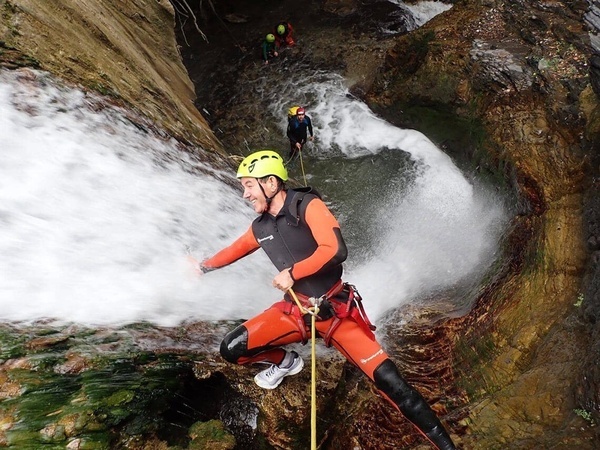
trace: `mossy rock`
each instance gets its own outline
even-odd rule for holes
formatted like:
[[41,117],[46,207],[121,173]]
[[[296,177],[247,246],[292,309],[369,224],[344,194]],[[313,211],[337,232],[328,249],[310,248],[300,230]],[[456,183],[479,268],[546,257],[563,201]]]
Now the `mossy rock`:
[[223,450],[232,450],[236,444],[235,438],[226,430],[223,423],[218,420],[211,420],[206,422],[197,422],[190,427],[189,434],[192,440],[188,448],[200,450],[202,449]]

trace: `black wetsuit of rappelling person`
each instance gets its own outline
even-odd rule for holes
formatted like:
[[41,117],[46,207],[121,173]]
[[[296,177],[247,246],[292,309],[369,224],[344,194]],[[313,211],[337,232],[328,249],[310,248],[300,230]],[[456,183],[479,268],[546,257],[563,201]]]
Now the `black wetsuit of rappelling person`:
[[290,142],[290,146],[289,161],[293,161],[300,151],[302,151],[304,145],[308,139],[313,140],[314,136],[313,131],[312,122],[309,116],[305,115],[305,111],[303,107],[298,107],[295,116],[288,120],[288,125],[286,134]]

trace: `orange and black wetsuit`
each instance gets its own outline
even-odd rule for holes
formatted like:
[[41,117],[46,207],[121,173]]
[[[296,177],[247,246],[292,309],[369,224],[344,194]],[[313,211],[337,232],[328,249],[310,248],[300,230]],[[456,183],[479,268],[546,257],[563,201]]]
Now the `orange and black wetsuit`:
[[[341,284],[342,264],[348,255],[338,222],[318,195],[309,188],[288,190],[283,207],[276,217],[266,213],[257,218],[247,232],[228,247],[202,263],[203,271],[224,267],[262,247],[278,270],[289,268],[294,282],[294,290],[300,298],[317,297],[328,294],[330,304],[341,305],[349,299],[349,290]],[[394,364],[370,331],[366,330],[363,323],[350,316],[340,319],[336,315],[337,309],[323,305],[324,313],[316,323],[316,329],[320,337],[325,338],[327,344],[332,345],[371,379],[388,400],[402,412],[434,444],[441,450],[455,449],[451,439],[435,414],[421,395],[402,378]],[[293,302],[285,298],[227,334],[221,345],[220,354],[229,362],[240,364],[256,362],[281,363],[285,355],[284,345],[306,341],[310,334],[310,328]]]
[[[291,47],[295,45],[295,40],[293,36],[294,32],[294,28],[292,26],[289,22],[280,22],[274,29],[272,33],[274,34],[277,43],[279,47],[287,46]],[[283,34],[278,34],[278,27],[283,25],[285,30]]]

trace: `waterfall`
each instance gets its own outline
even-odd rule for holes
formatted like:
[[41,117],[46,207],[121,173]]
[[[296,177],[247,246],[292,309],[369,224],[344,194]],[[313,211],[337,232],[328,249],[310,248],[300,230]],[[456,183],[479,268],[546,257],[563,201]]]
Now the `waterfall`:
[[[198,278],[193,275],[185,254],[190,251],[198,259],[212,255],[246,230],[255,214],[241,198],[241,191],[223,181],[235,176],[207,166],[174,140],[135,125],[128,119],[132,113],[120,110],[99,97],[60,84],[44,73],[0,71],[0,250],[0,320],[23,324],[44,319],[88,325],[114,325],[142,321],[170,327],[189,320],[237,319],[250,317],[280,298],[269,282],[277,271],[260,251],[230,266]],[[318,80],[308,80],[304,89],[314,93],[307,112],[314,117],[318,142],[311,151],[317,173],[311,175],[340,219],[349,247],[355,249],[347,263],[347,278],[358,286],[368,303],[367,308],[376,320],[386,310],[435,289],[448,288],[466,278],[481,275],[497,256],[498,241],[508,219],[503,201],[491,189],[468,180],[445,154],[418,131],[399,129],[374,116],[363,103],[347,95],[340,78],[321,74]],[[387,174],[363,172],[358,179],[333,180],[340,173],[339,162],[347,162],[350,168],[377,166],[364,158],[379,162],[390,159]],[[373,193],[354,184],[358,180],[380,179],[382,184],[372,186]],[[340,195],[341,210],[328,186],[340,188],[340,180],[347,187]],[[352,203],[353,191],[369,196],[369,205]],[[274,111],[284,106],[281,98],[273,102]],[[295,97],[303,98],[302,87]]]

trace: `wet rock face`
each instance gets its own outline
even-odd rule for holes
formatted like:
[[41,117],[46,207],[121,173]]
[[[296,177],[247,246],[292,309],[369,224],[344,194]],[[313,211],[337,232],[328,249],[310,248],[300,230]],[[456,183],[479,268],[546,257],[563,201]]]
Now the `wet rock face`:
[[[587,2],[537,2],[520,0],[513,2],[464,2],[418,31],[398,39],[398,44],[388,52],[385,65],[367,97],[384,117],[396,113],[396,124],[407,120],[418,129],[422,124],[407,112],[416,106],[447,107],[459,116],[480,119],[484,136],[479,145],[487,150],[481,165],[510,164],[522,208],[514,229],[526,230],[524,241],[514,234],[510,237],[525,252],[517,259],[523,270],[512,267],[507,278],[481,297],[479,305],[460,326],[465,333],[459,345],[473,346],[475,352],[456,355],[466,368],[458,379],[480,378],[466,390],[496,391],[490,403],[473,401],[470,430],[481,435],[464,443],[466,448],[488,448],[510,444],[527,448],[526,437],[539,433],[536,439],[539,449],[548,445],[540,429],[555,430],[567,423],[574,429],[580,425],[572,410],[576,409],[597,415],[599,373],[592,361],[598,353],[598,334],[595,325],[599,309],[597,278],[597,201],[587,201],[585,217],[589,227],[581,236],[583,192],[591,185],[587,198],[598,197],[598,97],[593,93],[594,68],[590,80],[588,32],[582,19],[588,6]],[[520,397],[529,399],[517,409],[531,412],[526,419],[515,423],[506,405],[517,405]],[[573,445],[592,449],[594,429],[585,427],[588,435]],[[587,250],[592,256],[585,280]],[[589,289],[580,297],[582,280]],[[551,350],[555,345],[570,351]],[[480,362],[469,362],[469,354]],[[570,401],[576,394],[578,403]],[[537,409],[545,419],[536,416]]]
[[[598,156],[587,154],[594,166],[585,218],[587,235],[581,240],[581,195],[584,187],[583,152],[598,148],[598,127],[589,130],[597,98],[585,112],[580,100],[588,94],[586,36],[580,20],[588,3],[581,1],[463,1],[422,29],[390,41],[377,29],[390,6],[382,4],[362,15],[370,5],[350,0],[329,0],[322,11],[315,1],[306,4],[314,9],[295,9],[291,2],[275,2],[272,16],[267,16],[260,3],[243,1],[257,14],[228,15],[242,30],[232,39],[216,19],[213,23],[221,40],[194,55],[216,63],[195,78],[198,88],[229,87],[248,74],[262,76],[260,69],[242,71],[257,60],[255,33],[297,10],[293,19],[311,35],[311,54],[298,53],[302,63],[342,71],[381,114],[398,123],[406,120],[401,113],[405,104],[445,107],[458,117],[480,122],[484,131],[482,167],[505,173],[519,194],[518,218],[506,244],[520,251],[508,259],[506,273],[490,282],[475,311],[466,318],[432,328],[429,322],[389,337],[395,341],[394,357],[408,362],[403,371],[422,391],[455,432],[466,433],[462,443],[465,449],[514,448],[550,448],[560,441],[568,448],[594,449],[588,424],[572,411],[598,413],[600,377],[597,362],[600,338],[597,323],[600,316],[598,241]],[[28,345],[0,345],[0,445],[19,442],[35,449],[40,441],[82,449],[86,443],[79,435],[94,436],[103,448],[115,445],[130,448],[164,448],[170,445],[183,446],[224,429],[210,420],[223,417],[241,448],[250,448],[259,432],[276,448],[306,448],[309,426],[308,370],[268,394],[252,384],[253,369],[226,364],[213,353],[197,348],[201,343],[211,349],[224,331],[199,327],[182,333],[159,329],[161,338],[172,333],[172,345],[115,352],[116,341],[108,330],[85,338],[75,331],[35,338],[16,336]],[[319,360],[319,421],[327,448],[388,449],[421,444],[415,429],[379,397],[364,377],[337,357]],[[262,122],[259,104],[245,104],[225,90],[205,105],[220,107],[216,112],[230,127],[233,142],[259,138]],[[61,59],[57,44],[39,64],[67,72],[81,70],[74,79],[118,86],[119,73],[84,70],[91,62],[81,55]],[[147,92],[146,78],[126,77],[139,103],[149,102],[150,115],[164,107],[165,85]],[[154,15],[133,10],[135,2],[118,2],[116,18],[131,20],[134,28],[152,25]],[[28,1],[11,2],[5,6],[16,24],[32,10]],[[581,309],[575,309],[584,267],[583,243],[591,255]],[[17,416],[20,395],[29,393],[34,407]],[[163,0],[154,4],[172,29],[172,13]],[[5,44],[19,36],[0,24]],[[592,83],[597,90],[597,59],[592,58]],[[225,432],[218,444],[229,449],[234,442]],[[594,1],[586,22],[594,24],[598,3]],[[64,21],[65,2],[53,4]],[[454,367],[439,359],[440,355],[456,358]],[[20,51],[17,66],[32,61]],[[31,31],[31,40],[54,35]],[[414,368],[420,365],[429,376],[420,378]],[[260,423],[252,427],[255,411],[260,410]],[[164,51],[171,56],[177,54],[173,45]],[[167,70],[155,82],[175,73]],[[204,83],[211,76],[218,79],[216,84]],[[363,24],[373,33],[363,34]]]
[[591,253],[580,296],[584,319],[591,329],[590,336],[590,352],[585,358],[585,366],[579,378],[576,393],[576,400],[583,410],[593,413],[595,418],[600,417],[600,368],[597,355],[600,354],[600,329],[598,325],[600,321],[600,168],[598,156],[594,165],[595,169],[592,184],[586,196],[586,209],[584,215],[584,228],[587,250]]
[[218,340],[231,324],[213,324],[197,323],[174,329],[156,328],[149,325],[93,330],[80,327],[53,327],[40,325],[19,328],[0,323],[0,446],[35,449],[48,445],[63,448],[122,448],[146,450],[150,448],[227,449],[256,448],[257,395],[253,399],[233,389],[231,381],[240,378],[240,368],[215,359],[213,340]]
[[600,96],[600,1],[596,0],[589,0],[589,8],[584,17],[585,21],[589,28],[590,32],[590,38],[592,53],[590,60],[590,79],[595,92]]
[[173,5],[167,0],[140,3],[132,2],[99,2],[83,0],[68,0],[60,2],[39,2],[27,0],[11,0],[0,5],[2,16],[0,23],[0,67],[33,66],[111,98],[115,103],[134,108],[151,121],[177,138],[216,152],[222,150],[201,114],[193,107],[194,89],[182,64],[173,31],[175,16]]
[[511,49],[506,44],[499,48],[497,43],[482,41],[476,39],[470,52],[471,60],[474,65],[480,66],[480,75],[479,79],[483,85],[477,86],[478,90],[494,89],[499,90],[507,90],[514,89],[518,91],[524,91],[531,88],[533,81],[533,77],[531,71],[522,67],[520,59],[514,53],[523,50],[518,47]]

